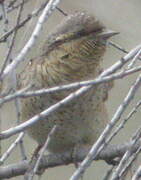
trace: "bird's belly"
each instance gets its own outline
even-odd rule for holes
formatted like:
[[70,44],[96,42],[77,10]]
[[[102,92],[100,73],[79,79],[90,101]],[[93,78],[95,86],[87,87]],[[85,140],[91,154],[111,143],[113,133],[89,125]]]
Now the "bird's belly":
[[[94,107],[92,98],[87,99],[86,97],[84,101],[82,98],[77,98],[76,100],[63,107],[59,108],[60,109],[55,112],[51,113],[49,116],[44,119],[39,121],[31,127],[28,130],[28,134],[40,144],[44,144],[47,138],[49,133],[54,126],[55,125],[57,125],[56,129],[51,139],[48,149],[51,151],[64,151],[68,149],[72,148],[77,144],[92,144],[100,133],[104,126],[103,120],[100,114],[101,114],[101,110],[100,103],[96,108]],[[25,99],[26,103],[24,101],[22,112],[25,112],[22,116],[23,119],[26,120],[41,112],[49,107],[56,102],[56,100],[52,100],[53,98],[48,95],[49,96],[43,97],[34,97]]]

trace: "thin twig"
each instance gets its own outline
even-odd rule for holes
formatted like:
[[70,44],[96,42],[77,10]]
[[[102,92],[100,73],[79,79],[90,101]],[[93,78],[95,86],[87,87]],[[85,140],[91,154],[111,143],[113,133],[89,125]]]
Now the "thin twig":
[[41,160],[45,152],[48,148],[48,146],[51,140],[52,136],[56,130],[57,126],[56,125],[51,129],[50,133],[49,133],[46,141],[40,152],[40,154],[36,162],[32,173],[31,171],[28,175],[28,180],[33,180],[34,175],[37,173]]
[[124,173],[127,172],[127,171],[131,166],[135,160],[136,160],[138,156],[141,151],[141,147],[139,147],[136,152],[131,155],[133,156],[131,156],[129,161],[122,170],[119,176],[120,177],[124,176]]
[[111,134],[106,142],[107,143],[111,141],[118,133],[121,129],[123,129],[126,123],[133,115],[134,114],[138,111],[136,110],[141,106],[141,102],[140,100],[130,112],[127,116],[119,125],[114,131],[112,134],[111,132]]
[[120,161],[120,162],[116,169],[111,178],[111,180],[119,180],[121,177],[120,173],[121,173],[128,160],[131,156],[133,154],[133,150],[132,150],[134,146],[137,142],[141,136],[141,129],[140,127],[137,131],[136,136],[131,139],[131,143],[132,145],[131,146],[126,152]]
[[[15,5],[13,4],[17,2],[15,1],[12,2],[8,4],[7,13],[9,13],[16,9],[17,9],[21,6],[22,2],[20,2],[16,4]],[[24,3],[25,4],[29,2],[31,0],[25,0]]]
[[[9,29],[9,25],[8,27],[9,22],[6,10],[6,6],[4,0],[1,4],[0,2],[1,9],[2,7],[2,11],[4,22],[4,29],[3,30],[5,34]],[[6,39],[6,43],[9,50],[9,43],[10,43],[9,39]]]
[[106,127],[96,142],[93,146],[88,155],[81,164],[80,166],[74,173],[70,179],[71,180],[78,180],[87,168],[88,168],[92,161],[99,152],[103,149],[106,144],[104,144],[105,140],[108,136],[114,126],[120,118],[123,113],[135,95],[136,92],[140,86],[141,82],[141,74],[137,79],[135,83],[130,89],[122,104],[119,106],[111,121],[110,122]]
[[[0,75],[0,77],[3,72],[6,66],[9,61],[9,59],[15,44],[15,40],[17,35],[18,29],[16,29],[18,28],[14,29],[14,33],[12,39],[10,43],[8,52],[7,53],[6,57],[4,61],[4,63],[1,70]],[[18,26],[20,22],[22,10],[23,10],[24,2],[24,0],[22,0],[22,1],[21,5],[17,14],[16,26]]]
[[31,91],[25,92],[27,91],[27,87],[26,90],[22,89],[14,93],[2,96],[1,94],[0,105],[1,106],[5,103],[15,99],[18,98],[24,98],[34,96],[45,95],[43,94],[51,93],[64,90],[68,90],[76,88],[78,88],[89,85],[97,85],[103,83],[110,82],[108,81],[124,78],[126,76],[139,71],[141,70],[141,66],[139,66],[126,71],[125,70],[123,71],[121,70],[120,72],[112,74],[108,76],[102,77],[104,78],[97,77],[96,79],[92,80],[84,81],[73,83],[71,83],[67,85],[62,85],[51,88],[37,90],[35,91]]
[[[72,152],[71,150],[66,152],[60,153],[51,153],[43,156],[40,164],[39,169],[44,169],[51,168],[63,165],[67,166],[66,165],[74,163],[74,158],[72,158]],[[21,175],[25,174],[25,173],[30,167],[30,163],[27,159],[26,161],[21,161],[17,163],[13,164],[6,165],[2,167],[0,167],[0,178],[2,179],[6,178],[10,178]],[[105,148],[96,158],[97,159],[107,160],[107,158],[110,159],[118,157],[122,157],[125,152],[131,147],[131,144],[129,142],[122,145],[110,145]],[[88,154],[90,147],[86,149],[80,148],[80,150],[78,150],[78,152],[75,157],[76,161],[77,162],[81,162],[85,157]],[[141,144],[140,143],[133,147],[133,151],[135,151],[139,148]]]
[[7,6],[9,9],[9,7],[13,7],[14,5],[18,0],[11,0]]
[[[2,66],[2,70],[0,74],[0,75],[2,74],[5,67],[11,56],[13,48],[15,44],[16,37],[18,32],[18,29],[15,29],[11,42],[8,53],[7,54],[6,58],[4,62],[5,62],[3,68]],[[24,0],[22,0],[22,2],[19,8],[19,11],[17,13],[16,26],[18,26],[20,22],[21,17],[24,6]],[[15,99],[15,103],[17,118],[17,122],[18,120],[17,124],[19,124],[20,115],[19,104],[18,99]],[[19,144],[20,145],[20,149],[23,161],[25,159],[26,159],[25,149],[23,144],[21,140]],[[17,85],[16,74],[14,70],[12,73],[13,86],[13,90],[16,91],[16,83]]]
[[32,19],[30,18],[37,17],[38,16],[40,12],[44,9],[47,4],[47,2],[45,2],[42,4],[41,5],[37,10],[35,10],[30,14],[23,20],[20,22],[18,26],[15,26],[10,29],[12,30],[10,30],[6,33],[1,36],[0,38],[0,42],[5,42],[8,37],[16,30],[14,29],[18,29],[22,27],[30,20]]
[[48,19],[51,14],[52,14],[53,10],[55,10],[56,7],[60,1],[61,0],[50,0],[47,4],[42,13],[40,17],[32,34],[30,38],[26,44],[21,51],[13,61],[12,63],[7,66],[3,72],[3,74],[2,74],[0,79],[2,79],[8,75],[12,70],[16,68],[18,64],[24,60],[24,57],[29,51],[35,43],[38,37],[44,23],[46,19]]
[[140,49],[133,59],[129,64],[128,67],[129,69],[133,67],[139,57],[140,57],[141,53],[141,49]]
[[129,53],[127,50],[115,43],[111,41],[108,41],[108,44],[123,52],[127,54],[128,53]]
[[68,16],[68,14],[58,7],[55,8],[59,11],[59,12],[65,16]]
[[0,159],[0,164],[3,164],[4,162],[9,156],[13,151],[15,148],[19,143],[24,136],[24,134],[22,131],[17,138],[14,142],[15,143],[12,143],[10,147],[8,149],[2,156]]
[[141,164],[135,173],[132,179],[133,180],[139,180],[141,176]]
[[[83,87],[72,93],[62,100],[51,106],[47,109],[40,113],[41,114],[36,115],[29,120],[15,127],[14,127],[2,132],[0,135],[0,139],[4,139],[10,137],[10,136],[20,132],[27,128],[31,126],[35,123],[40,120],[42,120],[46,117],[51,113],[58,109],[59,108],[63,105],[64,105],[71,101],[75,98],[79,96],[80,96],[91,88],[91,85],[85,87]],[[103,78],[103,77],[108,75],[114,72],[120,68],[127,62],[137,53],[140,46],[138,46],[132,50],[131,51],[130,53],[126,55],[123,59],[119,61],[103,72],[99,77],[99,78]],[[110,134],[109,133],[109,129],[110,131],[112,127],[110,125],[110,129],[108,125],[108,133],[106,129],[106,133]],[[101,145],[101,139],[97,146],[99,147],[100,143]],[[116,118],[113,123],[113,125],[115,124],[116,120]],[[120,111],[120,108],[117,110]],[[103,142],[103,137],[102,140]],[[134,91],[134,88],[133,89]],[[134,96],[134,93],[133,94]]]
[[[7,7],[6,12],[7,14],[13,11],[14,10],[19,8],[20,5],[21,7],[21,2],[15,5],[11,5],[9,1],[9,3]],[[2,15],[0,15],[0,20],[3,20],[4,16]],[[25,3],[29,2],[31,0],[25,0]],[[13,2],[15,2],[14,0]]]
[[2,8],[3,15],[4,21],[4,26],[5,24],[4,28],[4,31],[7,32],[8,28],[8,21],[9,23],[6,10],[4,2],[3,2],[1,3],[0,4]]

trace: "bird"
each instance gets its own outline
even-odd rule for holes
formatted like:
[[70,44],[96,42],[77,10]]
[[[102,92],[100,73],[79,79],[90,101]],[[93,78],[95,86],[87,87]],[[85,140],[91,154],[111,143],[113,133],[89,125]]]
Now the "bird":
[[[30,85],[30,90],[34,91],[43,88],[49,88],[62,85],[70,84],[70,83],[94,79],[103,71],[103,66],[102,64],[107,45],[107,40],[111,37],[117,34],[117,32],[107,29],[95,16],[85,12],[76,12],[65,17],[62,21],[46,38],[46,40],[42,48],[41,54],[29,61],[24,70],[20,73],[18,81],[18,88],[21,89]],[[91,146],[97,139],[103,130],[109,120],[107,110],[105,103],[108,98],[108,94],[113,85],[113,81],[110,82],[94,85],[86,92],[81,96],[74,99],[69,103],[63,106],[42,120],[37,122],[26,130],[28,135],[38,143],[38,146],[43,146],[47,139],[49,134],[54,126],[58,126],[53,133],[47,147],[48,152],[56,153],[60,153],[72,150],[72,151],[77,147]],[[33,96],[21,99],[21,122],[24,122],[68,96],[72,92],[73,92],[79,88],[66,90],[35,96]]]

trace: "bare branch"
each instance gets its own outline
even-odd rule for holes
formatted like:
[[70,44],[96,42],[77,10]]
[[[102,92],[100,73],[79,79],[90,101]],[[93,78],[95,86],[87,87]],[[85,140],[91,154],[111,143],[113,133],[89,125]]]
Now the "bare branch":
[[56,130],[57,126],[55,125],[52,129],[48,135],[47,139],[41,150],[39,157],[38,156],[36,163],[35,161],[35,166],[33,168],[33,172],[32,170],[28,173],[27,178],[28,176],[28,180],[32,180],[34,176],[37,172],[39,168],[39,166],[44,154],[47,149],[53,135]]
[[128,67],[129,69],[133,67],[139,57],[140,57],[141,53],[141,49],[140,49],[133,59],[129,64]]
[[0,43],[5,42],[8,37],[17,29],[20,29],[22,27],[30,20],[34,17],[38,16],[40,12],[44,9],[47,4],[47,2],[46,2],[42,4],[39,8],[35,10],[30,14],[23,20],[17,25],[13,27],[7,32],[0,37]]
[[[3,131],[0,135],[0,139],[4,139],[10,137],[10,136],[20,132],[31,126],[35,123],[40,120],[42,120],[46,117],[51,113],[58,109],[59,108],[63,105],[64,105],[71,101],[75,98],[81,95],[85,92],[90,88],[91,88],[91,85],[87,85],[89,86],[83,87],[72,93],[68,96],[62,100],[53,105],[39,114],[34,116],[34,117],[27,121],[13,128],[8,129],[10,130]],[[137,53],[140,48],[141,45],[139,45],[128,54],[126,55],[122,61],[121,60],[116,63],[102,73],[99,77],[99,78],[103,78],[103,77],[108,75],[114,72],[120,68],[127,62]],[[127,105],[129,103],[128,101]]]
[[141,102],[140,100],[130,112],[127,116],[119,125],[113,132],[114,133],[110,133],[112,134],[110,135],[107,141],[110,142],[113,138],[113,136],[114,138],[123,127],[124,129],[124,127],[127,122],[133,115],[134,114],[138,111],[136,110],[141,106]]
[[[15,29],[14,32],[11,42],[10,41],[9,46],[7,54],[5,58],[4,63],[1,70],[0,75],[0,77],[3,72],[9,60],[11,54],[14,46],[15,44],[15,40],[17,35],[18,29]],[[23,9],[24,4],[24,0],[22,0],[22,1],[21,5],[17,14],[16,26],[18,26],[20,22],[21,16]]]
[[141,151],[141,147],[139,147],[137,151],[134,153],[132,155],[129,160],[126,164],[124,168],[123,167],[121,174],[120,172],[120,177],[123,176],[124,176],[125,172],[127,172],[128,169],[132,166],[134,161],[136,160],[138,156]]
[[[74,159],[72,156],[72,151],[69,152],[52,154],[44,155],[41,160],[39,167],[39,169],[53,168],[54,167],[63,165],[67,165],[73,163],[74,163]],[[4,167],[0,167],[0,178],[10,178],[21,175],[25,174],[25,173],[30,166],[29,162],[27,159],[26,161],[22,161],[18,163],[9,165]],[[97,160],[101,159],[104,160],[113,159],[117,157],[122,157],[125,152],[132,146],[130,143],[125,143],[127,144],[119,145],[110,145],[105,148],[95,159]],[[88,148],[82,149],[82,148],[77,151],[75,159],[77,162],[81,162],[85,157],[89,151],[91,149],[87,147]],[[132,147],[133,152],[137,150],[139,148],[140,144],[141,143],[139,143]]]
[[139,180],[141,176],[141,166],[139,166],[139,167],[135,173],[132,179],[133,180]]
[[108,44],[123,52],[123,53],[127,53],[125,54],[129,53],[127,50],[115,43],[111,41],[109,41]]
[[47,93],[51,93],[63,90],[68,90],[74,88],[79,88],[88,85],[94,85],[99,84],[113,80],[124,78],[124,77],[133,74],[131,73],[135,73],[141,70],[141,66],[139,66],[134,68],[133,68],[129,70],[121,70],[120,72],[112,74],[108,76],[102,77],[97,77],[96,79],[92,80],[77,82],[66,85],[62,85],[51,88],[38,90],[34,91],[32,91],[24,92],[28,89],[22,89],[6,96],[2,97],[0,100],[0,106],[7,102],[8,102],[16,98],[23,98],[33,96],[37,96],[42,95]]
[[21,132],[17,138],[14,143],[12,143],[10,147],[8,149],[2,156],[0,159],[0,164],[3,164],[4,162],[9,156],[15,148],[19,143],[24,136],[24,135],[23,131],[22,134]]
[[49,19],[49,17],[53,11],[53,9],[54,11],[57,5],[60,1],[61,0],[50,0],[49,2],[44,9],[44,10],[41,15],[33,32],[30,38],[24,47],[18,55],[13,61],[12,63],[7,66],[3,72],[2,76],[1,74],[1,79],[2,79],[9,74],[12,70],[16,68],[19,63],[24,60],[24,57],[30,49],[31,49],[35,42],[38,37],[43,25],[43,24],[48,17]]
[[77,170],[72,176],[70,179],[71,180],[75,180],[79,179],[79,178],[89,166],[91,164],[93,157],[94,157],[103,149],[106,144],[104,144],[105,140],[108,136],[114,126],[120,118],[123,113],[128,106],[131,101],[135,95],[136,91],[137,91],[141,84],[141,74],[137,79],[135,83],[130,89],[122,104],[119,106],[116,112],[110,122],[106,127],[103,132],[100,136],[97,141],[93,146],[88,155],[85,159],[81,164],[81,165]]
[[131,145],[132,144],[131,148],[128,149],[122,158],[119,164],[116,169],[111,178],[111,180],[119,180],[123,174],[124,173],[121,173],[126,164],[129,159],[129,157],[130,159],[133,153],[132,148],[137,142],[141,136],[141,127],[137,132],[135,136],[137,137],[133,137],[131,141]]

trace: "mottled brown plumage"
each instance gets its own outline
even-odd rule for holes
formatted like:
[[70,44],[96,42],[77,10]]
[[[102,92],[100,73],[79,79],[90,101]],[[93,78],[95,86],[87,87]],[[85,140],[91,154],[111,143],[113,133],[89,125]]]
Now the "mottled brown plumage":
[[[92,16],[91,16],[86,13],[80,12],[66,17],[62,23],[58,26],[54,32],[49,35],[43,49],[42,55],[30,62],[25,69],[20,78],[20,88],[26,87],[28,85],[33,85],[31,89],[36,90],[42,88],[46,88],[64,84],[67,84],[78,81],[93,79],[98,76],[102,69],[101,62],[106,49],[106,40],[110,37],[116,33],[114,33],[106,30],[103,25]],[[49,133],[55,124],[57,124],[57,128],[49,144],[48,151],[55,152],[65,151],[73,148],[78,145],[89,145],[95,142],[97,138],[100,134],[108,120],[107,111],[105,105],[105,101],[108,95],[108,91],[111,87],[106,84],[102,84],[93,87],[82,96],[77,98],[64,107],[64,106],[43,120],[38,122],[28,129],[28,134],[37,141],[39,145],[43,145]],[[22,121],[25,121],[49,107],[67,96],[73,90],[66,90],[50,94],[22,99],[22,110],[21,115]]]

